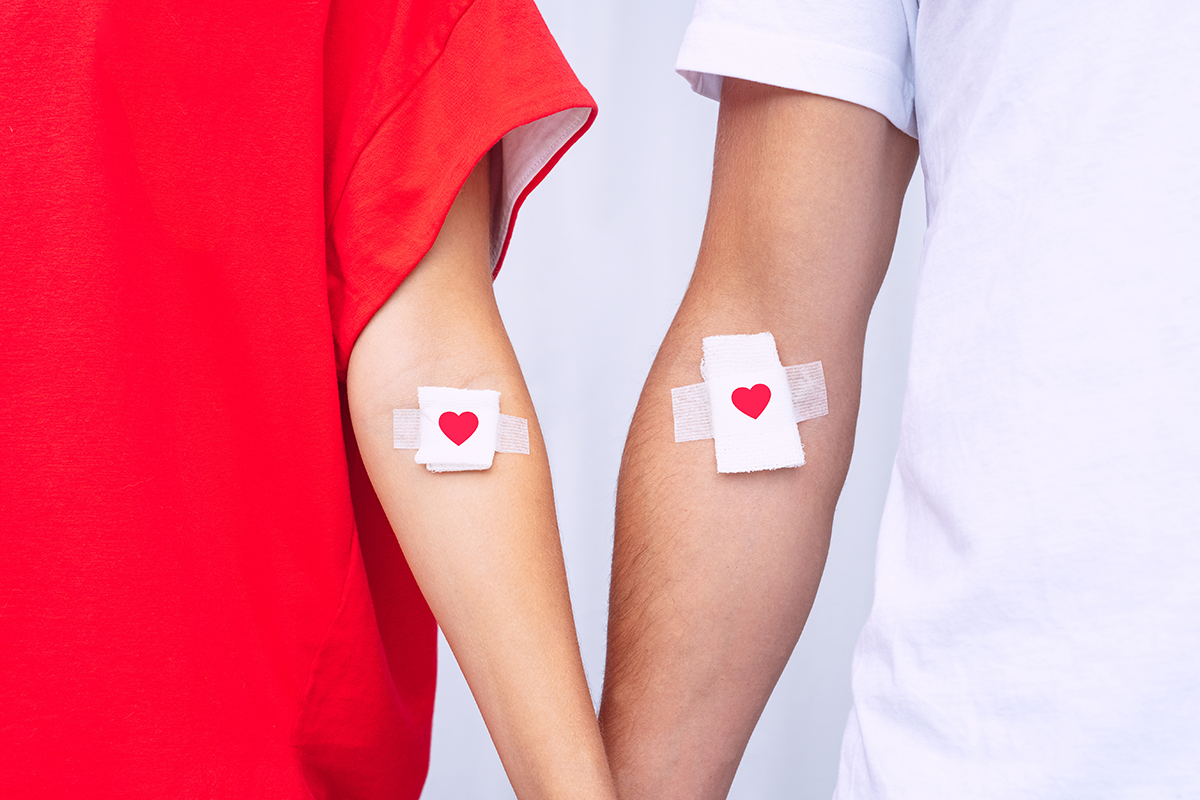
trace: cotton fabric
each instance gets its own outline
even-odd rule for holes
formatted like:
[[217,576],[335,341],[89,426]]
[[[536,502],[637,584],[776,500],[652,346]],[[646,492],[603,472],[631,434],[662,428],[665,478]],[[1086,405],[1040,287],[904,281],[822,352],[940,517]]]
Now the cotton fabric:
[[86,3],[10,1],[0,7],[0,246],[0,511],[0,797],[416,798],[427,767],[437,631],[366,477],[349,425],[339,381],[358,333],[430,246],[459,188],[484,152],[493,151],[493,261],[498,268],[519,203],[591,120],[594,102],[571,73],[531,2],[491,0],[204,3],[101,0]]
[[715,96],[725,75],[838,97],[875,110],[920,141],[928,214],[900,444],[879,538],[874,605],[853,659],[853,706],[842,749],[837,798],[1159,798],[1200,796],[1200,581],[1200,430],[1195,411],[1200,391],[1200,166],[1193,134],[1200,120],[1200,10],[1190,3],[1156,2],[1133,6],[993,0],[981,2],[701,0],[677,64],[698,90]]

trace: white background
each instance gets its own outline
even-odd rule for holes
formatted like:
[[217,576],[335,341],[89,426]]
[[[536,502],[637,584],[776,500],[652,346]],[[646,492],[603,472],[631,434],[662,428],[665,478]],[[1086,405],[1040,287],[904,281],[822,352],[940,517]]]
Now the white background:
[[[686,286],[700,238],[707,201],[717,104],[695,95],[672,68],[694,0],[539,0],[539,7],[567,57],[600,106],[599,119],[526,202],[496,289],[503,315],[532,392],[549,449],[567,568],[585,666],[597,701],[602,678],[615,485],[625,434],[648,368]],[[892,265],[874,310],[867,339],[856,451],[836,516],[828,565],[807,628],[752,738],[729,797],[749,800],[828,798],[832,794],[842,731],[849,708],[849,664],[857,634],[869,610],[876,534],[897,441],[918,257],[924,225],[924,200],[918,176],[907,197]],[[431,768],[424,799],[509,798],[514,796],[465,682],[443,640],[441,646]]]

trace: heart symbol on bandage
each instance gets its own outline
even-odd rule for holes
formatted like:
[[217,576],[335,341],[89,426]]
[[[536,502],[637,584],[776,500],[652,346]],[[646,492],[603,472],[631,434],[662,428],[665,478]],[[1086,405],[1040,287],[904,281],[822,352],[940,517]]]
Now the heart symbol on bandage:
[[735,389],[732,393],[731,399],[734,406],[740,411],[753,419],[757,419],[769,403],[771,396],[771,390],[765,384],[757,384],[750,388],[742,387]]
[[461,446],[477,430],[479,423],[477,416],[472,412],[467,411],[460,414],[452,412],[445,412],[439,418],[439,426],[443,433],[457,446]]

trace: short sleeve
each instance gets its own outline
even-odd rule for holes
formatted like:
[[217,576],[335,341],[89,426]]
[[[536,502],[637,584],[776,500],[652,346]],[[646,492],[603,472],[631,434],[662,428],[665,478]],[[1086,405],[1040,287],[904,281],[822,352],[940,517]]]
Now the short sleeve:
[[876,110],[906,134],[916,137],[912,44],[917,12],[917,0],[698,0],[694,18],[687,30],[676,67],[698,93],[719,100],[722,75],[843,99]]
[[[499,270],[521,202],[592,122],[596,104],[571,70],[531,0],[380,0],[366,13],[361,9],[372,0],[355,0],[357,7],[327,25],[326,64],[326,232],[329,296],[339,374],[344,374],[352,346],[368,321],[430,248],[456,195],[480,157],[492,150],[493,212],[491,258],[494,272]],[[379,25],[380,5],[387,6],[389,25]]]

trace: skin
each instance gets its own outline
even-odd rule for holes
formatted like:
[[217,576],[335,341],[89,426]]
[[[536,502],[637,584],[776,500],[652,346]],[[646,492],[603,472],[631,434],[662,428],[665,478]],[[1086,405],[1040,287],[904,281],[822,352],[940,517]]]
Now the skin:
[[[416,578],[460,664],[519,799],[615,797],[584,674],[570,607],[545,447],[527,388],[495,303],[488,251],[490,206],[486,155],[463,186],[430,251],[366,327],[351,353],[347,390],[354,429],[369,475]],[[531,455],[497,454],[490,470],[435,474],[414,463],[412,452],[392,449],[392,408],[416,408],[418,385],[499,390],[502,412],[528,420]]]
[[[804,626],[825,564],[834,510],[851,458],[860,391],[863,345],[868,317],[893,249],[903,196],[915,165],[917,144],[874,111],[834,99],[726,78],[722,94],[709,213],[691,284],[646,381],[627,441],[618,487],[607,668],[600,719],[619,794],[624,800],[725,797],[754,726]],[[831,413],[799,425],[808,463],[800,468],[744,474],[717,474],[712,441],[674,443],[670,388],[700,382],[701,339],[707,335],[756,333],[773,332],[783,365],[823,361]]]

